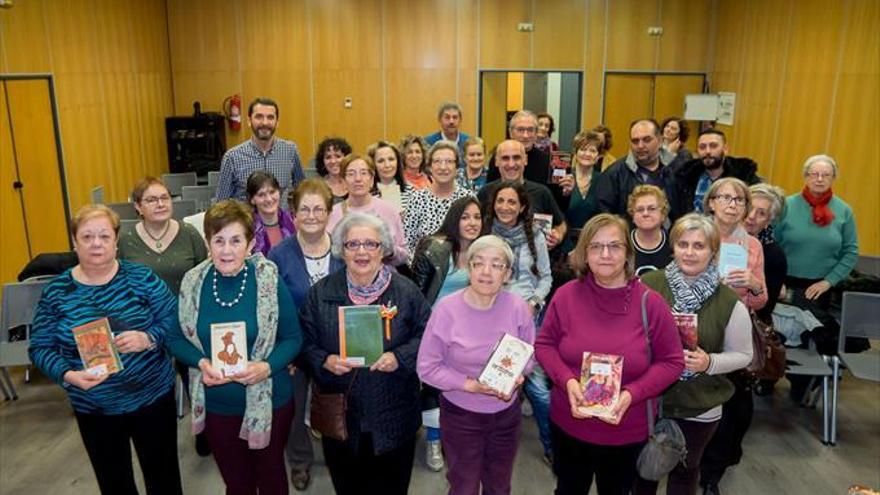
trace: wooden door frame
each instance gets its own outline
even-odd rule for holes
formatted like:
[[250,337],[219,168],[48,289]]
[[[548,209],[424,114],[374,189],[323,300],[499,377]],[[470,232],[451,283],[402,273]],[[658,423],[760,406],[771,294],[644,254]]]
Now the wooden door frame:
[[[16,175],[20,178],[16,148],[14,129],[11,123],[12,121],[11,107],[8,96],[6,81],[35,81],[44,80],[47,84],[52,116],[53,127],[59,177],[64,209],[65,226],[69,233],[70,228],[71,214],[65,169],[65,165],[62,145],[54,78],[51,73],[0,73],[0,80],[3,84],[4,97],[7,102],[7,115],[3,117],[10,122],[10,134],[12,139],[13,157],[15,163]],[[25,222],[25,234],[30,252],[30,235],[28,229],[27,222]],[[26,213],[21,190],[19,189],[20,198],[22,202],[22,212],[26,217]],[[73,250],[72,238],[67,235],[69,249]],[[32,253],[29,253],[29,258],[33,258]]]
[[606,114],[606,96],[607,80],[609,75],[643,75],[652,77],[652,84],[651,113],[653,116],[654,106],[654,94],[653,94],[656,76],[700,76],[703,78],[702,91],[704,92],[708,91],[708,73],[699,71],[657,71],[635,70],[606,70],[603,75],[602,88],[602,105],[601,109],[600,122],[604,123]]
[[482,78],[483,73],[508,73],[512,72],[533,73],[548,73],[557,72],[563,74],[567,73],[576,74],[579,79],[579,85],[580,91],[578,91],[577,100],[578,110],[577,115],[581,116],[578,122],[582,123],[583,102],[584,96],[583,88],[585,71],[581,70],[563,69],[543,69],[491,68],[480,68],[477,75],[478,83],[476,104],[477,108],[477,136],[482,136],[482,120],[483,122],[482,109],[483,81]]

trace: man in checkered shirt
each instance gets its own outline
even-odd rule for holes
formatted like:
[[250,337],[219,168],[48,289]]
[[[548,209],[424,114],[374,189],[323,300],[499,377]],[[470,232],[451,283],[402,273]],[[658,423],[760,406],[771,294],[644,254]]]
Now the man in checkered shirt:
[[296,144],[290,141],[274,137],[279,114],[277,102],[269,98],[259,97],[251,102],[248,108],[248,121],[253,135],[250,139],[228,150],[222,159],[219,180],[214,201],[231,198],[247,202],[246,187],[248,176],[258,170],[267,171],[275,176],[282,188],[281,195],[281,206],[286,209],[288,193],[305,177]]

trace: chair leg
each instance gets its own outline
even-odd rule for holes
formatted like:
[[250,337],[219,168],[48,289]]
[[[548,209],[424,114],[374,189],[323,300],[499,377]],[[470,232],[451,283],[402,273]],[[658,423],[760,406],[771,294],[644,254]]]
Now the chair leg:
[[7,387],[10,393],[6,395],[13,400],[17,400],[18,398],[17,392],[6,367],[0,368],[2,371],[2,377],[5,382],[4,389],[4,394],[6,394]]
[[831,445],[835,445],[837,437],[837,417],[838,399],[839,387],[840,365],[840,361],[839,356],[833,356],[832,359],[833,366],[832,387],[832,395],[831,399],[832,403],[831,414],[831,436],[830,441]]
[[829,384],[829,378],[827,375],[823,377],[822,390],[823,412],[823,425],[822,444],[828,445],[830,441],[829,427],[830,425],[829,397],[828,398]]
[[1,388],[5,398],[5,401],[8,401],[12,399],[12,397],[9,391],[5,382],[5,380],[1,379],[0,380],[0,390]]

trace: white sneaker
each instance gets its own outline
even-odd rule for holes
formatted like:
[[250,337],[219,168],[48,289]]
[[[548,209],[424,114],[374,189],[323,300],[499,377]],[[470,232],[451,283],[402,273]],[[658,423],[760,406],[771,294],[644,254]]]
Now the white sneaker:
[[426,446],[426,463],[428,468],[433,471],[438,472],[442,470],[445,463],[442,454],[441,445],[439,439],[434,441],[427,441]]

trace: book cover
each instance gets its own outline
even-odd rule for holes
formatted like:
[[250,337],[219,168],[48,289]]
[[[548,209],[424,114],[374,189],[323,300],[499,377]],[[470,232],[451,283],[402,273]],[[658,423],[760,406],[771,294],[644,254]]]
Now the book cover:
[[672,312],[673,317],[677,327],[682,344],[684,348],[692,351],[696,349],[698,341],[698,315],[694,313],[680,313]]
[[101,318],[76,327],[72,330],[85,371],[93,375],[100,376],[106,374],[113,374],[122,370],[123,366],[118,353],[108,318]]
[[533,213],[533,220],[534,226],[540,229],[543,233],[545,237],[549,236],[551,230],[553,225],[553,217],[551,214],[539,213]]
[[731,270],[744,270],[747,268],[748,256],[747,248],[737,243],[725,242],[721,243],[718,261],[718,269],[721,276],[726,277]]
[[505,333],[496,344],[478,379],[479,382],[508,396],[513,391],[516,381],[523,371],[534,353],[534,346],[512,335]]
[[222,373],[224,377],[231,377],[246,370],[248,362],[247,355],[246,323],[243,321],[211,324],[211,363],[214,368]]
[[571,174],[571,168],[572,156],[570,153],[561,151],[550,152],[551,158],[548,182],[554,184],[558,184],[562,179]]
[[623,362],[623,356],[588,352],[584,352],[583,356],[580,382],[583,388],[584,402],[578,409],[582,413],[600,417],[613,417],[612,410],[616,405],[619,398],[621,386]]
[[384,351],[384,340],[383,327],[380,313],[381,309],[379,305],[366,305],[364,306],[342,306],[338,308],[339,314],[339,339],[340,347],[339,356],[351,366],[370,366],[375,363]]

